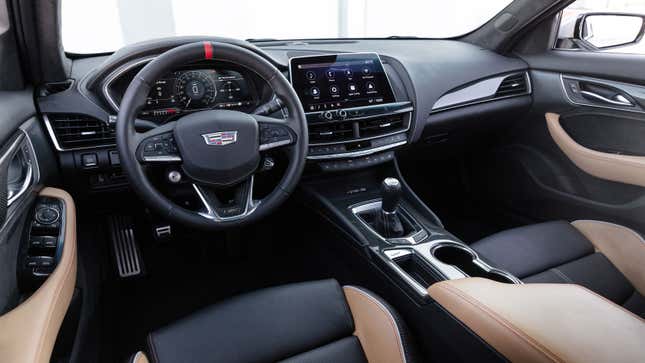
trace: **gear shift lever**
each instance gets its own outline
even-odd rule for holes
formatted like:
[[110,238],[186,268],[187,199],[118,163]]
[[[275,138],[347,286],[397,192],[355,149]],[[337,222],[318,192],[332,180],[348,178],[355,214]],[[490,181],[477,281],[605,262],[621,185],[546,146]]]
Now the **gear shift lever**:
[[401,219],[397,212],[401,199],[401,185],[398,179],[394,178],[385,178],[381,184],[382,202],[382,207],[376,222],[377,229],[384,237],[389,238],[402,237],[405,232]]
[[389,214],[396,213],[401,199],[401,185],[398,179],[389,177],[384,179],[381,185],[382,201],[382,211]]

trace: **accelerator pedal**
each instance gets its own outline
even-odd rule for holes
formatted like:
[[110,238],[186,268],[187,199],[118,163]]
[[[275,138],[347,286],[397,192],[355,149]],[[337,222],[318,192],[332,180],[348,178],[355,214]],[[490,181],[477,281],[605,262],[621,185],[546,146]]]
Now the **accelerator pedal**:
[[118,273],[121,278],[136,276],[141,274],[143,270],[143,266],[140,251],[138,247],[134,232],[134,225],[132,216],[119,216],[116,215],[108,217],[108,224]]

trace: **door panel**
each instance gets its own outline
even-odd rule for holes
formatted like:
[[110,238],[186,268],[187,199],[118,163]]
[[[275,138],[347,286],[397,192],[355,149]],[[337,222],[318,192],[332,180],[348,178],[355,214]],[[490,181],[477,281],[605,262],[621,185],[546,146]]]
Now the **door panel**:
[[[35,193],[40,182],[40,168],[30,136],[32,126],[37,126],[33,104],[33,99],[28,92],[2,92],[13,94],[9,97],[0,98],[0,122],[2,133],[2,146],[0,150],[0,187],[2,191],[0,197],[0,277],[0,315],[17,305],[19,294],[16,278],[18,249],[21,238],[23,226],[27,213],[35,198]],[[28,102],[31,102],[31,108],[27,107]]]
[[[502,203],[515,214],[538,220],[567,219],[598,219],[625,225],[645,233],[645,112],[645,56],[637,55],[547,50],[541,53],[521,57],[530,65],[533,88],[533,104],[529,113],[520,118],[504,136],[505,145],[486,155],[475,157],[472,168],[476,193],[491,203]],[[581,91],[597,94],[602,97],[583,95]]]

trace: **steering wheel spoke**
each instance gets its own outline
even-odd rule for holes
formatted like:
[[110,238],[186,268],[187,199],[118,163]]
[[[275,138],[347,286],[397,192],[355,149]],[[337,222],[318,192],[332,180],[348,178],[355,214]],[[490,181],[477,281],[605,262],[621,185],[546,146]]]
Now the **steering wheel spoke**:
[[260,133],[260,143],[259,150],[263,151],[295,144],[297,140],[297,132],[292,125],[290,119],[283,120],[265,116],[257,115],[253,115],[259,125]]
[[203,185],[193,184],[193,188],[197,195],[203,206],[203,210],[199,214],[208,219],[216,221],[226,221],[240,219],[244,218],[253,213],[261,201],[253,199],[254,181],[254,177],[252,174],[247,180],[233,187],[235,189],[233,197],[228,201],[223,201],[218,197],[216,192],[213,188]]
[[135,140],[137,160],[141,163],[151,164],[154,163],[181,163],[182,159],[174,137],[174,130],[176,122],[171,122],[145,132],[136,134]]

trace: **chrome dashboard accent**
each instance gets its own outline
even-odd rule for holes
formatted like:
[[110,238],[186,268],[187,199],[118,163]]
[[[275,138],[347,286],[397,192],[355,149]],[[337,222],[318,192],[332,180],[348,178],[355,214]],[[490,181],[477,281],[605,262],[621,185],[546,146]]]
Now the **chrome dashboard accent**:
[[307,160],[323,160],[345,158],[351,158],[365,156],[384,151],[388,150],[407,144],[407,141],[400,141],[400,142],[369,149],[359,151],[333,154],[307,156]]
[[70,148],[62,148],[59,143],[50,120],[47,114],[43,114],[42,117],[45,124],[45,127],[50,138],[56,150],[62,152],[69,151],[84,150],[88,150],[104,148],[116,147],[116,144],[105,144],[101,145],[80,147]]
[[[432,113],[478,104],[516,97],[530,95],[532,92],[532,83],[528,72],[513,72],[480,81],[460,89],[445,94],[436,101],[432,108]],[[494,97],[501,82],[508,77],[520,73],[524,74],[527,84],[527,91],[521,94],[503,96],[499,97]]]
[[8,190],[6,206],[9,207],[21,199],[29,190],[33,186],[39,182],[40,176],[39,167],[34,147],[30,138],[25,130],[21,127],[18,136],[9,147],[5,153],[0,158],[0,165],[7,163],[11,163],[14,158],[21,156],[24,170],[24,178],[16,190]]
[[205,218],[209,219],[216,222],[221,222],[237,220],[247,217],[255,211],[262,201],[253,199],[254,180],[253,174],[248,181],[249,185],[245,202],[244,209],[241,214],[233,216],[225,217],[220,216],[208,200],[204,193],[198,185],[192,183],[192,186],[198,197],[206,210],[206,212],[199,212],[198,214]]

